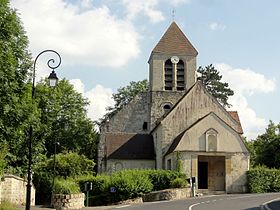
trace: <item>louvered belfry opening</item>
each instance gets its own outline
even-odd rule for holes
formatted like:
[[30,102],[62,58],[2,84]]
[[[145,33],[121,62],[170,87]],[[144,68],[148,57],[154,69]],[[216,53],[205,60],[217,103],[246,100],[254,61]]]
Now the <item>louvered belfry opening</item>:
[[165,75],[164,73],[165,77],[165,90],[172,90],[173,76],[173,65],[170,59],[169,59],[165,61]]
[[181,60],[179,60],[179,62],[177,64],[177,90],[181,91],[185,89],[185,75],[184,62]]

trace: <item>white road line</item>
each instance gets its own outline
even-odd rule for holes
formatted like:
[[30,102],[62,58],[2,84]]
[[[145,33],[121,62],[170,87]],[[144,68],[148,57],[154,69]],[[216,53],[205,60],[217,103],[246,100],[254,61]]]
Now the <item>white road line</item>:
[[119,209],[131,206],[132,205],[124,205],[122,206],[116,207],[114,208]]
[[269,209],[268,203],[270,203],[274,201],[279,200],[279,198],[275,198],[277,199],[273,199],[262,204],[261,206],[265,206],[265,209],[270,210],[272,209],[270,207]]
[[189,210],[192,210],[193,207],[202,203],[197,203],[192,205],[189,207]]

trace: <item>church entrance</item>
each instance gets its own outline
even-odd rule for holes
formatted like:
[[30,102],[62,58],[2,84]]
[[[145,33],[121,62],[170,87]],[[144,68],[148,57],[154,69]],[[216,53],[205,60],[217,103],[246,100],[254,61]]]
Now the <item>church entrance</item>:
[[198,162],[198,189],[208,189],[208,162]]
[[225,191],[225,156],[198,156],[198,189],[207,189],[210,191]]

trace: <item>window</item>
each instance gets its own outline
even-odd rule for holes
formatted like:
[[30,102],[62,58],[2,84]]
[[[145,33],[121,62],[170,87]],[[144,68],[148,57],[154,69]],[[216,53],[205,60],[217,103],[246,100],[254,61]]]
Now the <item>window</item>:
[[172,103],[168,102],[166,102],[161,105],[161,106],[163,110],[164,113],[166,113],[171,109],[172,105]]
[[181,60],[179,60],[179,62],[177,64],[177,90],[184,90],[185,88],[185,78],[184,71],[185,73],[184,68],[184,62]]
[[167,170],[171,170],[172,169],[171,166],[171,159],[169,159],[167,160],[167,164],[166,168]]
[[209,152],[213,151],[217,151],[218,149],[218,141],[217,136],[218,132],[217,131],[213,129],[209,129],[206,133],[206,151],[210,151]]
[[146,122],[144,122],[142,128],[144,129],[142,130],[147,130],[148,128],[148,123]]
[[165,90],[172,90],[173,76],[173,65],[170,59],[168,59],[165,63],[165,70],[164,74],[165,82]]

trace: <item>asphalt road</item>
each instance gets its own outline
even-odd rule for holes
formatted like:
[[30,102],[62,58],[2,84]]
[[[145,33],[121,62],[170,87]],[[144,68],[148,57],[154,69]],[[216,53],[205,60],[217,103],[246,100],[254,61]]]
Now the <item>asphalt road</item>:
[[[127,210],[260,210],[260,205],[267,202],[280,197],[280,193],[270,193],[268,194],[242,194],[222,195],[206,196],[181,200],[171,201],[153,202],[141,204],[131,205],[122,205],[118,206],[106,207],[106,209],[114,210],[118,209]],[[99,209],[98,207],[92,208]]]

